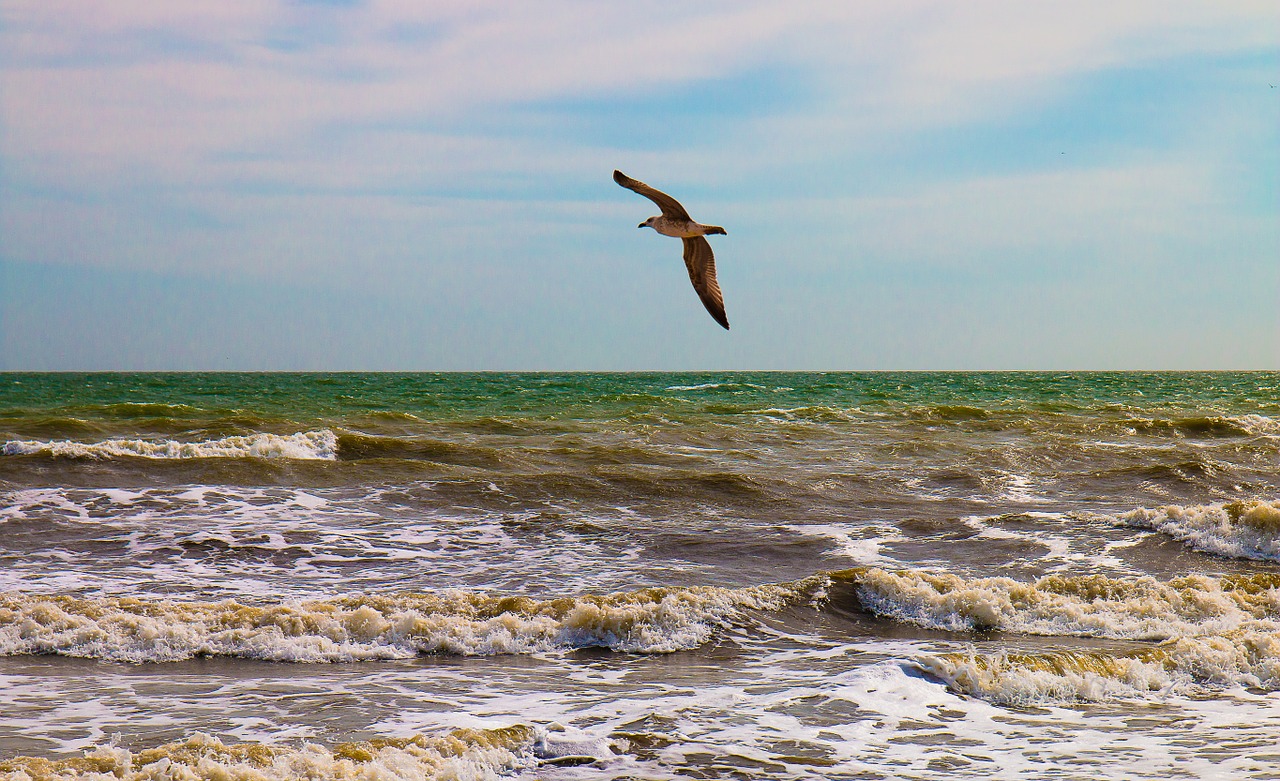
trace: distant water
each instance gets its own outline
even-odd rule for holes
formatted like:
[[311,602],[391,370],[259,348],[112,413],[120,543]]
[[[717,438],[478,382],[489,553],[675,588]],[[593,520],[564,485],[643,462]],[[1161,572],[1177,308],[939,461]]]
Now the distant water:
[[1280,778],[1280,373],[1167,373],[687,373],[671,374],[0,374],[0,778],[516,778],[526,779],[809,778]]

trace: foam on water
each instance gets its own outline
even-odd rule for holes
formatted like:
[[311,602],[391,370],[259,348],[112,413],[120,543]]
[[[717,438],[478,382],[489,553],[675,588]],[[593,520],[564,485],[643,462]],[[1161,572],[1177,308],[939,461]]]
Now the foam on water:
[[834,573],[834,577],[855,583],[859,599],[866,608],[878,614],[925,627],[953,631],[1001,630],[1043,636],[1068,636],[1161,641],[1177,637],[1216,634],[1256,625],[1280,628],[1280,573],[1216,578],[1194,575],[1163,582],[1150,577],[1115,579],[1100,575],[1075,576],[1051,575],[1029,584],[1006,578],[966,578],[917,570],[889,571],[871,568]]
[[1218,504],[1179,506],[1170,505],[1152,509],[1140,508],[1117,516],[1120,522],[1130,526],[1151,529],[1172,536],[1198,551],[1237,558],[1280,562],[1280,500],[1251,500]]
[[641,653],[664,653],[701,647],[719,631],[735,627],[762,638],[772,632],[755,618],[795,605],[841,600],[839,586],[851,587],[861,607],[883,617],[945,632],[1004,631],[1032,636],[1101,639],[1129,642],[1118,649],[1082,649],[978,657],[952,652],[924,657],[916,663],[961,691],[1003,702],[1101,698],[1123,689],[1138,692],[1191,684],[1280,688],[1280,574],[1218,577],[1194,576],[1169,580],[1052,575],[1030,583],[1004,578],[968,578],[924,571],[861,567],[783,583],[734,589],[704,586],[643,589],[600,596],[586,594],[547,600],[459,591],[424,594],[365,595],[306,601],[247,604],[239,601],[203,602],[10,594],[0,597],[0,655],[48,653],[129,662],[173,661],[199,656],[234,656],[278,661],[323,662],[407,658],[423,653],[465,655],[522,654],[590,647]]
[[1052,575],[1030,584],[1003,578],[967,579],[918,571],[891,572],[869,568],[834,575],[853,582],[862,605],[878,614],[932,628],[959,631],[1001,630],[1032,635],[1153,641],[1157,644],[1119,651],[1076,651],[1035,654],[996,654],[953,653],[921,657],[917,664],[961,691],[1001,702],[1030,702],[1104,698],[1122,690],[1132,693],[1192,684],[1247,686],[1280,689],[1280,575],[1261,574],[1218,579],[1194,575],[1161,583],[1151,578],[1112,579],[1099,575],[1076,577]]
[[1240,416],[1229,418],[1250,433],[1256,435],[1273,436],[1280,435],[1280,418],[1270,417],[1259,414],[1248,414]]
[[856,408],[843,409],[824,405],[807,405],[791,408],[771,407],[755,410],[751,413],[768,419],[792,422],[816,423],[851,422],[865,416],[863,410]]
[[1072,551],[1070,538],[1062,535],[1013,531],[997,525],[998,522],[1015,518],[1051,521],[1061,524],[1066,516],[1060,514],[1025,512],[1016,515],[984,516],[973,516],[962,519],[963,523],[977,532],[977,537],[996,540],[1018,540],[1044,547],[1047,551],[1041,559],[1069,560],[1073,561],[1088,558],[1085,554]]
[[879,527],[856,526],[852,524],[810,524],[801,526],[791,525],[785,528],[805,536],[829,540],[835,543],[835,548],[824,553],[829,556],[841,556],[863,565],[896,563],[890,558],[884,555],[881,547],[887,543],[902,541],[903,537],[896,530]]
[[287,435],[264,433],[195,442],[183,442],[170,440],[115,439],[92,443],[85,443],[67,440],[53,441],[9,440],[0,445],[0,454],[12,456],[23,455],[40,455],[62,458],[105,460],[122,457],[134,457],[158,459],[229,458],[274,458],[334,460],[337,456],[338,440],[332,431],[324,429]]
[[[479,513],[465,508],[444,512],[422,510],[415,496],[381,487],[323,488],[203,486],[134,489],[45,488],[0,492],[0,534],[6,534],[7,550],[0,550],[0,591],[88,596],[127,596],[202,599],[263,597],[307,599],[326,594],[379,590],[392,583],[402,590],[430,590],[453,587],[563,594],[565,589],[605,591],[672,581],[662,562],[641,564],[642,541],[631,535],[610,535],[606,530],[614,523],[636,524],[624,511],[614,509],[610,517],[574,512]],[[425,483],[410,490],[431,498],[435,487]]]
[[667,386],[664,390],[675,391],[706,390],[726,388],[743,388],[757,390],[765,390],[765,386],[748,382],[709,382],[690,385],[677,385]]
[[[132,758],[164,756],[200,733],[215,734],[224,745],[262,756],[313,750],[351,761],[348,778],[420,778],[418,766],[393,774],[377,762],[378,748],[482,732],[527,731],[503,746],[517,758],[512,766],[502,754],[489,769],[521,779],[754,778],[774,780],[853,777],[1014,779],[1035,778],[1060,765],[1082,778],[1266,778],[1280,720],[1277,695],[1233,689],[1202,699],[1166,693],[1151,701],[1011,709],[967,694],[897,661],[929,649],[916,643],[875,641],[832,645],[810,637],[810,642],[755,646],[742,657],[715,659],[713,679],[704,665],[669,664],[669,659],[626,655],[584,659],[561,654],[542,658],[536,666],[481,660],[469,665],[397,663],[338,668],[225,665],[198,675],[201,684],[175,697],[169,669],[74,666],[51,681],[38,672],[4,693],[24,708],[29,700],[67,702],[87,695],[96,707],[87,724],[66,709],[0,713],[0,733],[50,736],[62,744],[60,750],[22,750],[57,760],[81,762],[118,732],[108,752],[129,748]],[[353,716],[337,730],[326,730],[313,717],[324,710]],[[91,726],[97,729],[95,739],[70,747],[64,740]],[[258,778],[242,766],[222,778]],[[178,772],[158,777],[184,777],[185,765],[153,766]],[[207,766],[220,773],[229,765],[215,757]],[[545,688],[548,675],[563,685]],[[366,741],[350,743],[352,730]],[[591,763],[564,768],[562,761]]]
[[0,774],[14,781],[53,781],[64,779],[123,781],[164,778],[217,781],[240,778],[261,781],[308,779],[382,779],[474,781],[494,779],[517,768],[535,763],[534,748],[538,735],[533,728],[518,725],[501,729],[483,730],[460,729],[441,737],[390,738],[338,744],[332,748],[310,743],[295,747],[248,743],[227,745],[213,736],[197,733],[186,740],[136,752],[112,746],[98,747],[77,758],[63,760],[23,757],[0,761]]
[[728,624],[743,610],[775,610],[818,593],[826,578],[816,577],[795,583],[734,589],[707,587],[646,589],[600,596],[586,595],[545,601],[458,591],[429,595],[360,596],[317,601],[252,605],[230,600],[218,603],[161,601],[128,598],[87,599],[61,596],[0,595],[0,655],[47,653],[128,662],[163,662],[202,656],[231,656],[291,662],[327,662],[406,658],[422,653],[469,655],[517,654],[560,649],[603,647],[618,651],[661,653],[696,647],[706,642],[716,627]]
[[1048,501],[1036,493],[1036,487],[1031,478],[1025,475],[1006,471],[1002,476],[1004,484],[1002,498],[1009,501],[1024,503],[1045,503]]
[[1024,704],[1078,700],[1095,701],[1118,697],[1134,697],[1150,691],[1198,691],[1208,684],[1220,687],[1244,686],[1272,690],[1280,687],[1280,637],[1273,627],[1265,630],[1238,630],[1220,635],[1176,638],[1153,647],[1119,652],[1062,651],[1035,654],[1003,652],[993,654],[970,651],[920,656],[917,666],[946,681],[955,690],[1002,704]]

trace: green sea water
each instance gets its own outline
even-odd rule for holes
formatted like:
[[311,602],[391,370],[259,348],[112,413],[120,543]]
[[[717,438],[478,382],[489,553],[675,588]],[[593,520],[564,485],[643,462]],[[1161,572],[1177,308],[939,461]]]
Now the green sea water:
[[[1045,412],[1103,410],[1108,406],[1232,413],[1275,411],[1280,404],[1280,374],[1264,372],[1139,373],[1135,372],[1076,373],[974,372],[950,373],[814,373],[764,372],[752,373],[0,373],[0,391],[7,422],[16,422],[17,413],[36,415],[79,412],[95,419],[128,418],[201,411],[209,418],[245,411],[274,420],[312,423],[379,411],[396,411],[454,420],[494,413],[562,417],[608,411],[625,412],[640,407],[694,401],[703,403],[684,412],[746,412],[759,403],[813,407],[970,405],[986,409],[1017,407]],[[730,409],[706,408],[721,401]]]

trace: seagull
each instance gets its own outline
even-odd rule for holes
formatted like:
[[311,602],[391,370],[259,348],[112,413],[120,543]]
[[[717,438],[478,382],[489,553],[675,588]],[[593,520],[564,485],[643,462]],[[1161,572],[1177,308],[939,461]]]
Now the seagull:
[[712,248],[704,236],[711,234],[728,235],[722,227],[700,224],[694,221],[682,205],[672,197],[615,169],[613,176],[616,183],[653,201],[662,211],[662,215],[651,217],[639,224],[639,228],[650,227],[660,234],[683,239],[684,248],[683,255],[692,285],[712,318],[725,329],[729,329],[722,293],[717,281]]

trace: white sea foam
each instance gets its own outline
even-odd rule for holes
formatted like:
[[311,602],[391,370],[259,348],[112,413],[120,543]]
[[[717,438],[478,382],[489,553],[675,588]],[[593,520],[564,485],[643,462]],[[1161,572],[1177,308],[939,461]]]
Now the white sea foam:
[[823,422],[844,422],[856,420],[862,416],[862,410],[856,407],[848,408],[840,408],[823,405],[809,405],[790,408],[772,407],[752,410],[753,414],[760,415],[767,418],[788,421]]
[[337,437],[332,431],[325,429],[286,435],[261,433],[245,436],[233,436],[215,440],[192,442],[168,440],[114,439],[92,443],[84,443],[67,440],[41,441],[10,440],[0,445],[0,455],[43,455],[66,458],[107,459],[122,457],[136,457],[160,459],[217,458],[240,458],[244,457],[335,460],[338,447]]
[[1102,654],[1063,653],[1050,655],[982,654],[970,652],[922,656],[916,661],[920,668],[944,680],[954,690],[1004,704],[1025,704],[1079,700],[1098,701],[1150,690],[1160,690],[1169,685],[1170,679],[1159,662],[1146,662],[1139,659],[1109,657]]
[[1280,435],[1280,419],[1257,414],[1248,414],[1241,416],[1227,418],[1254,435]]
[[868,527],[851,524],[810,524],[808,525],[789,525],[784,527],[805,536],[822,538],[836,543],[834,549],[827,551],[826,555],[845,557],[863,565],[895,563],[881,552],[882,546],[887,543],[899,542],[905,539],[896,530],[879,527]]
[[1217,578],[1193,575],[1164,582],[1148,577],[1114,579],[1099,575],[1078,576],[1050,575],[1030,584],[1006,578],[967,578],[918,570],[890,571],[872,568],[835,573],[835,577],[852,580],[863,605],[877,614],[931,628],[953,631],[998,630],[1050,636],[1069,636],[1162,641],[1177,637],[1219,634],[1263,623],[1280,631],[1280,574]]
[[692,385],[679,385],[667,386],[664,390],[675,391],[683,391],[702,390],[726,388],[747,388],[757,390],[766,390],[765,386],[746,382],[712,382]]
[[923,669],[947,681],[951,688],[996,702],[1018,704],[1080,700],[1094,701],[1155,691],[1167,691],[1206,684],[1274,689],[1280,688],[1280,637],[1275,626],[1262,629],[1239,630],[1218,635],[1180,637],[1154,646],[1126,651],[1074,651],[1031,654],[1021,653],[978,654],[974,651],[922,656],[916,662]]
[[605,647],[620,651],[661,653],[696,647],[706,642],[717,627],[729,624],[743,609],[772,610],[815,593],[826,579],[817,577],[791,584],[733,589],[706,587],[651,589],[600,596],[587,595],[546,601],[454,591],[431,595],[362,596],[319,601],[249,605],[238,602],[179,602],[124,598],[84,599],[64,596],[0,595],[0,655],[47,653],[130,662],[174,661],[199,656],[234,656],[278,661],[325,662],[404,658],[423,653],[470,655],[517,654],[586,647]]
[[991,656],[955,653],[922,657],[919,665],[962,691],[1005,702],[1104,698],[1118,691],[1145,691],[1185,683],[1253,686],[1270,689],[1280,688],[1280,576],[1267,574],[1220,578],[1190,576],[1163,582],[1150,578],[1113,579],[1098,575],[1074,577],[1053,575],[1028,584],[1005,578],[964,579],[953,575],[867,569],[836,573],[835,577],[853,582],[863,606],[878,614],[927,627],[954,631],[999,630],[1033,635],[1086,637],[1152,642],[1127,650]]
[[[873,777],[1024,779],[1054,774],[1120,781],[1138,778],[1269,778],[1275,766],[1265,756],[1280,726],[1280,694],[1232,689],[1197,698],[1164,691],[1142,703],[1104,703],[1088,709],[1055,705],[1013,710],[947,685],[900,661],[930,649],[915,642],[873,640],[832,646],[818,642],[754,644],[692,664],[621,657],[588,660],[553,654],[530,664],[358,665],[338,668],[255,665],[242,674],[199,676],[211,685],[174,690],[172,669],[69,664],[61,675],[36,674],[1,692],[10,708],[0,709],[0,732],[18,738],[16,753],[37,753],[82,761],[87,748],[117,733],[134,758],[165,755],[153,732],[214,731],[224,744],[262,743],[274,750],[306,750],[307,742],[349,764],[351,779],[432,777],[420,770],[391,774],[377,759],[364,761],[361,751],[416,735],[433,736],[513,724],[502,744],[518,758],[513,769],[495,762],[493,772],[521,779],[580,779],[739,777],[776,780]],[[64,705],[83,697],[96,713],[86,723]],[[334,745],[356,730],[363,736],[395,736],[366,744]],[[594,760],[585,767],[554,767],[559,758]],[[94,739],[71,747],[67,739],[97,729]],[[316,708],[317,704],[356,700],[359,707]],[[226,774],[222,779],[259,779],[263,776]],[[347,717],[341,730],[333,729],[338,711]],[[529,728],[532,740],[511,733]]]
[[[964,524],[976,532],[975,539],[1015,540],[1043,547],[1045,551],[1035,561],[1051,571],[1080,571],[1081,566],[1087,566],[1090,571],[1132,571],[1120,558],[1115,556],[1112,545],[1096,535],[1072,534],[1072,527],[1089,521],[1091,516],[1082,514],[1070,515],[1059,513],[1025,511],[1017,513],[988,516],[971,516],[961,519]],[[1021,527],[1028,521],[1035,522],[1034,526],[1026,529],[1006,528],[1006,524],[1017,521]],[[1120,544],[1131,545],[1133,540],[1127,539]]]
[[[35,522],[50,532],[39,540],[29,539],[0,561],[0,592],[218,600],[228,598],[313,599],[321,595],[380,591],[395,583],[400,589],[421,591],[455,587],[492,589],[530,594],[599,593],[674,579],[684,570],[680,562],[639,562],[646,546],[633,535],[606,534],[601,526],[572,511],[547,519],[534,512],[500,515],[474,513],[465,509],[427,512],[405,504],[402,496],[379,487],[300,488],[183,485],[129,490],[56,487],[0,492],[0,536],[10,522],[28,529]],[[92,526],[95,545],[81,544]],[[610,518],[605,525],[628,522]]]
[[1140,508],[1118,516],[1120,522],[1135,527],[1151,529],[1171,536],[1200,551],[1225,556],[1265,561],[1280,561],[1280,500],[1252,500],[1219,504],[1183,506],[1171,505],[1152,509]]
[[584,595],[548,600],[454,591],[425,595],[362,596],[285,603],[189,602],[10,595],[0,597],[0,653],[8,655],[48,653],[131,662],[162,662],[212,654],[301,663],[406,658],[422,653],[469,655],[521,654],[589,647],[644,653],[662,653],[699,647],[720,630],[745,624],[761,628],[745,611],[769,611],[825,597],[832,582],[851,585],[864,608],[892,619],[948,631],[998,630],[1034,635],[1122,640],[1119,649],[997,656],[949,653],[922,656],[919,665],[959,690],[1002,702],[1102,699],[1120,691],[1141,692],[1188,684],[1280,688],[1280,575],[1224,577],[1190,576],[1163,582],[1150,578],[1051,575],[1030,584],[1005,578],[970,579],[915,570],[895,571],[865,566],[782,584],[730,589],[712,587],[656,588],[600,596]]
[[1028,503],[1044,503],[1048,501],[1035,493],[1035,487],[1032,479],[1026,475],[1010,472],[1003,472],[1004,488],[1001,498],[1010,501]]
[[56,781],[75,779],[90,781],[139,781],[155,779],[186,779],[190,781],[241,779],[268,781],[300,779],[402,779],[406,781],[445,779],[452,781],[489,781],[518,768],[535,764],[534,750],[539,734],[532,728],[520,725],[494,730],[456,730],[442,737],[393,738],[339,744],[330,748],[310,742],[299,747],[251,743],[225,744],[215,737],[198,733],[183,741],[134,752],[115,746],[96,747],[76,759],[57,761],[22,756],[0,762],[0,774],[14,781]]

